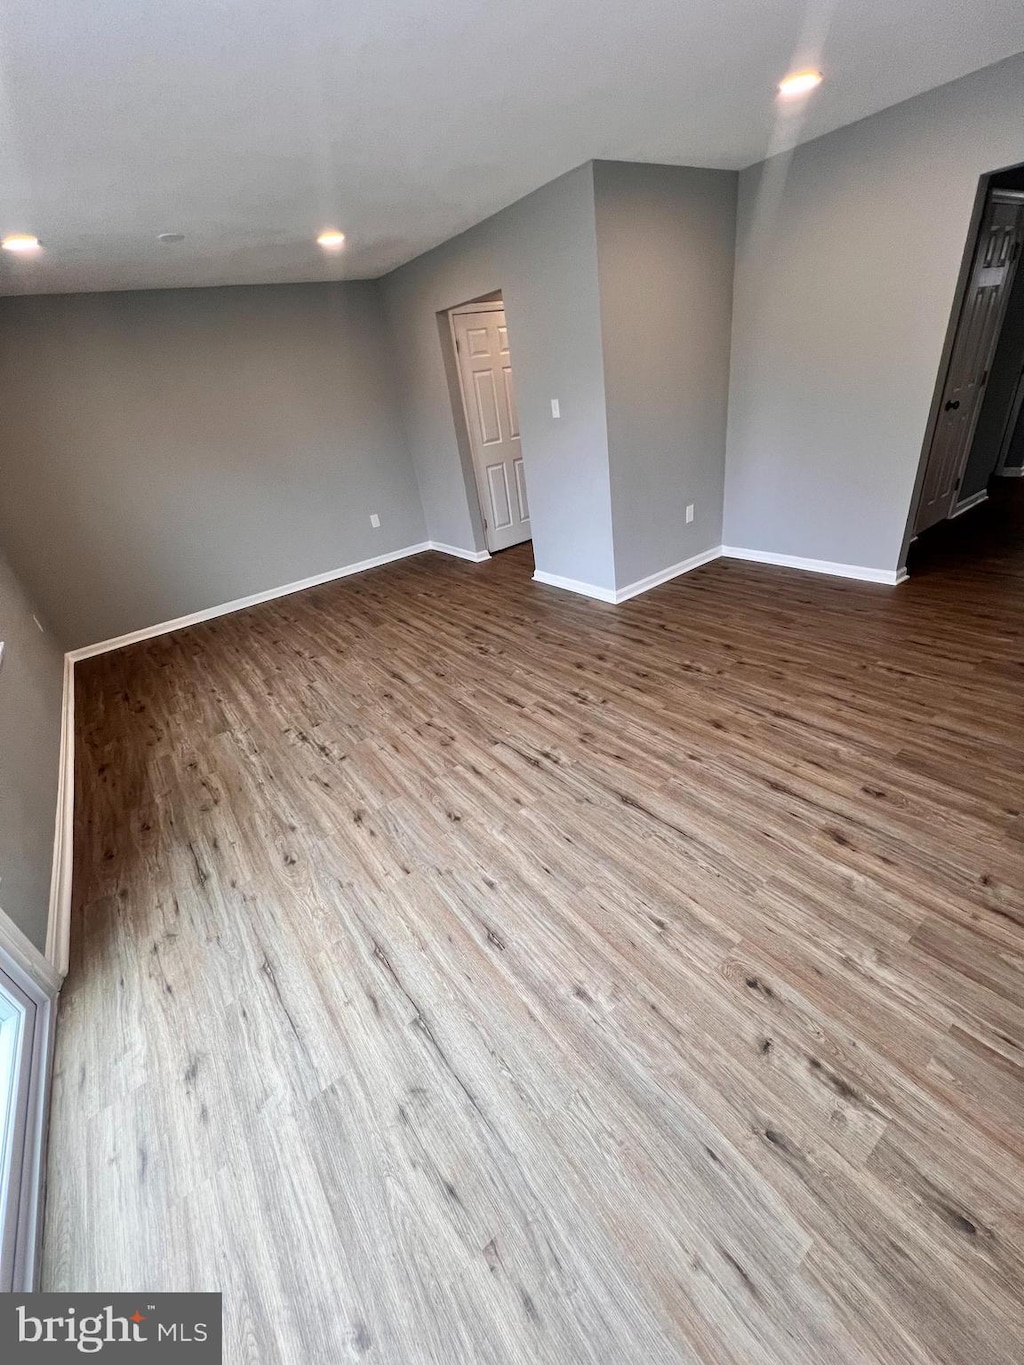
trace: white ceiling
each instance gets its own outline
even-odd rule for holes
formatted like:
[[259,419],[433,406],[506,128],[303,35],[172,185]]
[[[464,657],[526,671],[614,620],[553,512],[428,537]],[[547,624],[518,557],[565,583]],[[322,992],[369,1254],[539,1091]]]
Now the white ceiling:
[[[1017,0],[539,0],[5,0],[0,11],[0,231],[37,233],[46,249],[35,258],[0,257],[0,294],[354,278],[380,275],[591,157],[737,168],[1024,49],[1024,4]],[[788,70],[820,65],[828,79],[799,112],[780,110],[773,87]],[[311,239],[324,226],[339,226],[349,237],[343,255],[326,257]],[[188,234],[182,244],[163,246],[155,237],[171,230]]]

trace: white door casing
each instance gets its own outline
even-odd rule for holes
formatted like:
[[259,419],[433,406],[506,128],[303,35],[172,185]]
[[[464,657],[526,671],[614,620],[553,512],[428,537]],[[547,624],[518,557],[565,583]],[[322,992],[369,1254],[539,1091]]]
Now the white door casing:
[[986,204],[971,269],[971,274],[957,326],[939,410],[928,455],[923,486],[915,522],[915,532],[920,532],[949,516],[957,503],[990,368],[1012,286],[1024,230],[1024,197],[1017,193],[995,190]]
[[501,304],[482,304],[451,311],[451,322],[458,358],[458,368],[478,493],[488,549],[493,552],[532,538],[516,405],[514,383],[505,315]]

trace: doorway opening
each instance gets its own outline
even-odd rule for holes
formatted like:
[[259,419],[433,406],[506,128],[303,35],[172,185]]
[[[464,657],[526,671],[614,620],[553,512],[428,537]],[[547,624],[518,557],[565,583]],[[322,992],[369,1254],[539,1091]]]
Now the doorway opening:
[[1024,165],[990,175],[982,188],[980,214],[965,256],[966,282],[947,354],[935,417],[923,461],[923,475],[912,530],[916,537],[986,501],[993,478],[1021,472],[1018,462],[1024,463],[1024,270],[1018,269],[1024,242]]
[[492,554],[532,539],[529,505],[521,443],[508,326],[501,293],[450,309],[448,313],[462,412],[456,415],[462,418],[472,462],[475,485],[487,548]]

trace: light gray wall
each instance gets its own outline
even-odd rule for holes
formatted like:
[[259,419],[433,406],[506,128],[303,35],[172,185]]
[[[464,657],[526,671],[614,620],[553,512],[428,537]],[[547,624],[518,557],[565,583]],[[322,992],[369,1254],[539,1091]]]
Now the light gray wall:
[[[394,374],[377,284],[367,282],[10,298],[0,302],[0,535],[13,565],[70,647],[96,642],[414,544],[426,538],[417,485],[396,412]],[[382,517],[379,531],[369,525],[374,510]]]
[[[613,162],[594,163],[596,221],[616,576],[620,588],[721,544],[737,187],[736,172]],[[685,507],[694,503],[695,522],[685,523]]]
[[[482,528],[467,455],[458,440],[438,313],[501,289],[508,323],[536,564],[548,572],[602,586],[615,586],[600,325],[592,166],[586,165],[555,181],[475,227],[387,276],[381,283],[399,365],[406,433],[416,466],[430,539],[468,549],[484,548]],[[561,419],[551,419],[550,398],[560,399]]]
[[63,680],[63,650],[48,629],[43,633],[32,616],[32,605],[4,558],[0,558],[0,637],[6,645],[0,671],[0,907],[41,951],[45,946],[57,796]]
[[897,567],[980,175],[1024,159],[1024,56],[1017,57],[903,103],[745,171],[740,178],[724,534],[730,545],[886,569]]

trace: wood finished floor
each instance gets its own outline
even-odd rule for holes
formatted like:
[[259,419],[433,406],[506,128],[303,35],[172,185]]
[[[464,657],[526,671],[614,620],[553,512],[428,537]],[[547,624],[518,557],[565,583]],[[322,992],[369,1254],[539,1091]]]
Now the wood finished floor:
[[1024,526],[1014,497],[921,549],[912,581],[894,590],[721,560],[617,608],[532,584],[528,548],[477,566],[429,554],[89,661],[78,667],[78,781],[73,958],[60,1013],[45,1239],[45,1289],[223,1290],[227,1362],[300,1365],[665,1365],[688,1362],[1010,1365],[1024,1359],[1024,724]]

